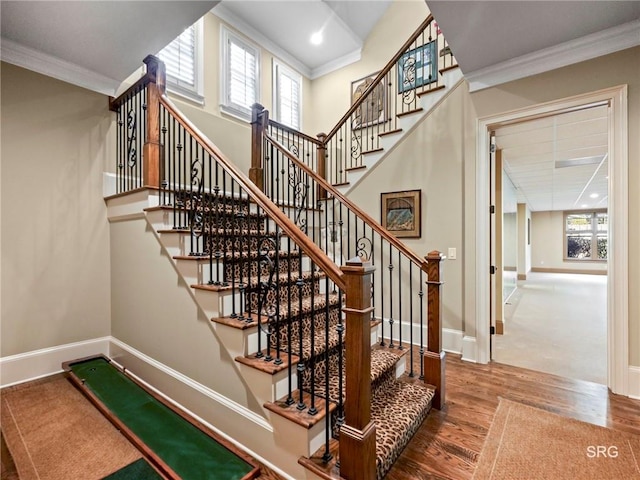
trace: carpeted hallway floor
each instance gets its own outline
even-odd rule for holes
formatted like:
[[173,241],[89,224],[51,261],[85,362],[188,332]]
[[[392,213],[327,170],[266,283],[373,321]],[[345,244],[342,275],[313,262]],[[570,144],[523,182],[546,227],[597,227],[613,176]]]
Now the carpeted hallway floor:
[[607,296],[607,277],[603,275],[588,275],[532,272],[527,275],[527,281],[518,281],[518,287],[505,306],[505,335],[494,335],[493,360],[502,363],[571,378],[605,384],[607,380],[607,318],[606,314]]

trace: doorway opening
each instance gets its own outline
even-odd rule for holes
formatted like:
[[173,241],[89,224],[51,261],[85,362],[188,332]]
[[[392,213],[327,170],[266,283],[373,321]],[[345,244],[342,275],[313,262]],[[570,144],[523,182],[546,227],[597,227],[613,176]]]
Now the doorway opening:
[[490,151],[491,133],[500,128],[536,119],[582,110],[596,106],[607,106],[608,132],[607,183],[609,195],[607,200],[608,224],[607,240],[608,244],[606,328],[607,332],[607,384],[614,393],[627,394],[629,373],[628,358],[628,246],[627,238],[628,198],[627,174],[628,168],[627,139],[627,86],[620,86],[479,119],[478,124],[476,178],[476,217],[477,225],[476,288],[476,360],[481,363],[489,363],[491,356],[491,333],[492,289],[491,261],[490,164]]
[[608,103],[604,103],[502,126],[492,132],[492,195],[495,212],[491,217],[494,233],[492,245],[495,283],[492,317],[496,328],[492,340],[492,360],[566,377],[606,384],[607,376],[606,282],[608,242]]

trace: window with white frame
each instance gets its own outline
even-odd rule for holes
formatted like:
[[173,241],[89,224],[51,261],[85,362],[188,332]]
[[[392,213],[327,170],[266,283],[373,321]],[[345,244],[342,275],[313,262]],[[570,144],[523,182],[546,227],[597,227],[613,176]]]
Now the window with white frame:
[[608,213],[605,211],[565,212],[565,237],[564,260],[579,260],[606,261],[608,257]]
[[283,124],[298,130],[301,128],[301,109],[302,79],[301,75],[274,59],[273,62],[273,105],[275,120]]
[[178,37],[158,53],[158,57],[165,63],[167,78],[167,88],[172,92],[182,95],[199,102],[203,102],[202,79],[202,18],[188,28]]
[[249,121],[251,117],[251,107],[254,103],[259,102],[260,85],[259,80],[260,56],[259,48],[242,39],[223,26],[221,30],[222,65],[221,72],[221,84],[222,88],[221,97],[221,107],[223,111]]

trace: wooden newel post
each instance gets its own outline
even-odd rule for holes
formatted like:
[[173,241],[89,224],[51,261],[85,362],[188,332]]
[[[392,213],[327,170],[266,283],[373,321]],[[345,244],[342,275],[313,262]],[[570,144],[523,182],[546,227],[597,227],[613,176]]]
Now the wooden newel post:
[[342,268],[346,285],[346,305],[343,309],[346,316],[346,337],[345,354],[346,384],[345,421],[340,430],[339,452],[341,477],[348,480],[371,480],[376,478],[376,431],[375,424],[371,420],[371,387],[370,372],[371,350],[371,286],[372,276],[375,269],[370,263],[356,257],[348,261]]
[[160,110],[160,97],[165,94],[166,84],[166,77],[165,64],[158,58],[152,55],[148,55],[143,61],[146,66],[146,76],[150,79],[147,87],[146,110],[146,134],[145,143],[143,149],[143,182],[145,186],[156,187],[160,187],[161,178],[161,156],[160,133],[160,120],[159,116]]
[[249,179],[262,191],[264,191],[264,173],[262,161],[263,157],[263,135],[265,130],[268,125],[268,111],[258,103],[252,104],[252,116],[251,125],[252,139],[251,164],[249,172]]
[[441,261],[445,258],[440,251],[432,251],[426,255],[427,271],[428,325],[428,339],[427,350],[423,355],[424,377],[424,383],[436,386],[436,392],[433,401],[433,407],[439,410],[445,405],[445,353],[442,349],[441,331],[442,307],[441,288],[444,282],[441,281]]
[[[326,141],[327,135],[324,133],[318,133],[317,137],[320,143],[317,147],[317,169],[316,173],[322,178],[326,181]],[[317,196],[319,200],[325,200],[327,197],[327,191],[319,185],[318,186]]]

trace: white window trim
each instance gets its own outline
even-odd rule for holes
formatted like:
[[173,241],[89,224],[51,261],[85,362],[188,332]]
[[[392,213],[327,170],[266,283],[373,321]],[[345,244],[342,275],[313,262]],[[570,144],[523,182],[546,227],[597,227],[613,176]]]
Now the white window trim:
[[203,17],[193,25],[195,29],[195,43],[194,74],[195,86],[186,85],[180,82],[174,77],[167,74],[166,78],[167,90],[171,93],[204,106],[204,93],[203,89],[204,81],[204,57],[203,24]]
[[251,109],[246,110],[236,105],[230,103],[228,100],[229,95],[227,79],[227,73],[229,61],[229,53],[227,47],[229,39],[233,39],[233,41],[242,45],[245,49],[254,51],[256,59],[256,97],[255,101],[259,104],[261,93],[260,81],[261,71],[261,48],[241,37],[223,25],[221,25],[221,44],[220,85],[220,108],[222,112],[247,122],[251,121]]
[[286,73],[289,76],[297,80],[299,86],[298,113],[299,125],[292,127],[302,132],[302,110],[303,88],[303,79],[301,74],[286,65],[275,58],[273,58],[273,63],[272,74],[273,78],[272,83],[272,101],[275,121],[282,123],[281,117],[279,95],[280,95],[279,86],[279,76],[280,72]]

